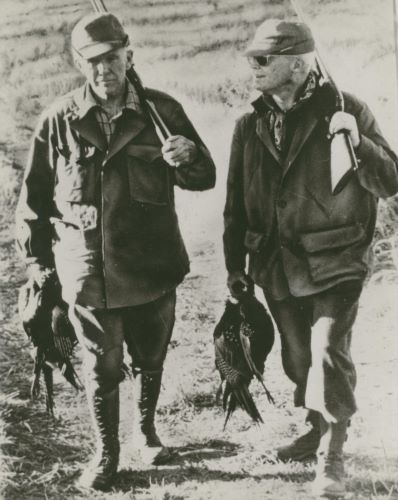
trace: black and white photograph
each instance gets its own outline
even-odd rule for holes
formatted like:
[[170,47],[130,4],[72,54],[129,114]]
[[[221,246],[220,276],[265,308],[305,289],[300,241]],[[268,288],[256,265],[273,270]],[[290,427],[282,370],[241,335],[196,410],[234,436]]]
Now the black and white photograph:
[[398,0],[0,0],[0,498],[6,500],[281,500],[343,499],[352,500],[398,500]]

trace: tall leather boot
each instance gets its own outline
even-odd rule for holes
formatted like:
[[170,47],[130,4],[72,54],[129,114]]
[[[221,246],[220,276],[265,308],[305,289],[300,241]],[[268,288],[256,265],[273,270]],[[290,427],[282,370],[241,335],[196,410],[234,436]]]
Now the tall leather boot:
[[140,371],[134,368],[133,373],[135,382],[133,399],[134,405],[133,438],[133,446],[139,453],[141,459],[145,464],[159,465],[168,462],[172,456],[171,451],[163,445],[156,431],[155,422],[156,409],[161,386],[162,370],[154,371]]
[[291,443],[276,449],[277,458],[283,462],[294,461],[304,462],[305,461],[316,460],[316,453],[320,443],[321,434],[320,427],[319,413],[312,410],[309,410],[306,420],[311,426],[311,429],[303,435],[297,438]]
[[88,401],[96,436],[96,452],[94,457],[88,466],[84,471],[78,483],[78,487],[89,488],[105,491],[111,487],[115,479],[119,461],[120,446],[118,437],[119,419],[119,389],[118,387],[110,392],[99,395],[97,394],[87,394]]
[[344,420],[337,423],[328,423],[320,416],[321,439],[317,454],[317,459],[316,476],[313,485],[313,493],[317,495],[332,497],[338,497],[344,495],[345,489],[343,451],[343,447],[347,437],[347,432],[348,420]]

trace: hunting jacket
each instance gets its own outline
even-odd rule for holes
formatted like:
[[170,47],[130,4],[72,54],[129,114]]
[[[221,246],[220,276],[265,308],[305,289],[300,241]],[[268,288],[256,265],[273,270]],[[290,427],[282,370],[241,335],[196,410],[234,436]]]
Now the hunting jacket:
[[89,109],[85,95],[90,89],[87,84],[56,101],[52,107],[44,113],[34,136],[17,211],[17,242],[26,262],[56,267],[62,285],[64,300],[101,308],[125,307],[151,302],[178,285],[189,270],[189,261],[180,232],[174,202],[174,186],[190,190],[207,190],[215,185],[215,167],[210,155],[178,102],[169,96],[158,91],[147,89],[147,98],[153,102],[172,134],[181,135],[195,142],[198,148],[198,156],[192,163],[173,168],[164,161],[161,152],[161,144],[150,122],[142,115],[130,109],[124,108],[109,147],[96,119],[94,108]]
[[367,272],[369,260],[369,247],[374,233],[378,198],[394,195],[398,190],[398,160],[382,136],[373,116],[365,104],[350,94],[344,94],[346,112],[355,116],[360,133],[360,144],[356,151],[359,168],[342,191],[333,197],[331,190],[329,122],[334,106],[334,98],[329,86],[326,84],[316,89],[312,97],[305,102],[293,117],[293,130],[288,150],[283,159],[276,149],[264,117],[264,103],[261,97],[253,103],[255,111],[244,115],[237,121],[232,141],[224,216],[224,249],[227,271],[246,271],[246,257],[249,256],[248,272],[256,284],[266,289],[272,257],[278,251],[289,293],[295,296],[304,296],[319,292],[346,280],[355,279],[363,280]]

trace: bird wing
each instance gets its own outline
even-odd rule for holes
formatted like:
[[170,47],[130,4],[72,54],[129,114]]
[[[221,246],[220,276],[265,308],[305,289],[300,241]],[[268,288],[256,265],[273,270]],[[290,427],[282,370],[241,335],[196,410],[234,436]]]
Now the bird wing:
[[74,368],[70,359],[77,343],[77,339],[72,325],[67,315],[67,305],[60,300],[59,303],[52,309],[52,329],[54,336],[54,349],[51,353],[48,353],[48,361],[51,361],[54,367],[58,368],[65,379],[77,390],[81,390],[83,386]]
[[245,319],[245,321],[249,326],[251,333],[251,337],[250,341],[253,360],[259,372],[263,373],[266,360],[273,347],[275,335],[274,327],[270,316],[266,309],[261,302],[257,300],[255,296],[252,296],[242,303],[241,312]]
[[259,372],[253,359],[252,354],[251,337],[244,333],[245,329],[241,328],[239,335],[245,359],[252,374],[256,376],[256,377],[263,387],[266,394],[269,402],[274,403],[274,400],[271,394],[265,385],[262,373]]

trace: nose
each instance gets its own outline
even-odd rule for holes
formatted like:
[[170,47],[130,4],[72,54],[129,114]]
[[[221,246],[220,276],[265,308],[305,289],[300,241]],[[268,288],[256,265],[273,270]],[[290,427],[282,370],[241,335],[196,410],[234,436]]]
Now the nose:
[[106,75],[109,71],[110,67],[109,63],[105,61],[101,61],[97,66],[97,70],[100,76],[101,75]]

